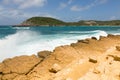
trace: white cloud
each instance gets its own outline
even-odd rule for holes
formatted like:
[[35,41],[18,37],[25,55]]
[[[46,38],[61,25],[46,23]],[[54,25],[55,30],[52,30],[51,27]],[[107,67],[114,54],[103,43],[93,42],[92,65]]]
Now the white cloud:
[[116,16],[112,16],[111,15],[110,20],[116,20],[118,18]]
[[41,13],[43,14],[39,14],[39,16],[46,17],[50,17],[58,19],[60,18],[54,15],[52,15],[48,13],[43,13],[45,14]]
[[66,5],[68,4],[63,3],[60,3],[60,9],[62,9],[68,6]]
[[98,5],[100,5],[105,3],[109,0],[95,0],[95,1],[90,4],[89,4],[85,6],[81,6],[75,5],[70,8],[72,12],[73,11],[80,11],[87,10]]
[[73,1],[74,0],[69,0],[65,3],[60,3],[59,9],[62,9],[66,7],[72,3]]
[[20,9],[23,9],[33,7],[40,7],[44,6],[47,1],[48,0],[4,0],[4,2],[2,3],[7,4],[12,4],[10,3],[17,5],[18,5],[19,10]]
[[27,12],[20,10],[14,9],[10,9],[2,8],[0,11],[0,17],[1,15],[0,22],[1,26],[3,23],[3,25],[7,24],[11,25],[9,24],[13,25],[11,24],[19,24],[25,20],[32,17],[36,16],[49,17],[55,18],[59,19],[57,16],[49,14],[50,13],[46,13],[32,12]]
[[82,7],[75,5],[71,7],[71,10],[74,11],[81,11],[91,8],[88,6]]

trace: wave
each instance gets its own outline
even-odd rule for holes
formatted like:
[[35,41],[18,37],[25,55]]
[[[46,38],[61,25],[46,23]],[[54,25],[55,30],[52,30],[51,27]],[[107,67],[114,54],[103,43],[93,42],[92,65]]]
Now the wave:
[[31,28],[29,27],[12,27],[12,29],[16,29],[20,30],[18,29],[22,30],[26,30],[27,28],[27,30]]
[[[85,37],[83,37],[83,39],[93,37],[97,37],[95,38],[99,39],[99,36],[107,36],[108,35],[107,32],[106,32],[102,30],[96,30],[92,31],[73,31],[67,32],[71,34],[72,33],[73,34],[80,34],[80,36],[85,35]],[[79,35],[77,35],[77,36],[78,36]]]
[[[104,31],[98,30],[94,31],[90,31],[89,34],[85,35],[86,34],[82,35],[76,35],[72,34],[74,35],[69,34],[71,35],[61,34],[62,33],[53,35],[52,34],[48,35],[43,35],[37,32],[28,30],[21,30],[19,31],[18,31],[14,34],[7,36],[3,39],[0,39],[0,48],[1,54],[0,52],[1,58],[0,56],[0,61],[8,57],[12,57],[20,55],[29,55],[37,53],[39,51],[45,50],[49,50],[52,51],[55,47],[63,45],[67,45],[72,43],[77,42],[77,40],[93,37],[97,37],[95,38],[99,39],[99,36],[107,36],[107,33]],[[87,33],[85,32],[83,31],[83,33]],[[93,33],[95,34],[90,34]]]

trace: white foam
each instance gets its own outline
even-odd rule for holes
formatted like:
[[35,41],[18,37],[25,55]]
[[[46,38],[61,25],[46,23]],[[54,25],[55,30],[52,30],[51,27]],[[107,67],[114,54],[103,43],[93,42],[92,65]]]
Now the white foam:
[[76,42],[77,40],[93,37],[97,37],[98,40],[99,38],[99,36],[107,36],[107,33],[104,31],[96,30],[98,31],[93,31],[91,32],[96,32],[93,34],[92,35],[90,31],[90,34],[84,35],[73,35],[69,34],[71,35],[61,34],[55,34],[54,36],[52,35],[40,35],[40,33],[37,33],[33,31],[25,30],[21,30],[23,31],[18,31],[16,34],[10,35],[5,38],[0,40],[0,61],[4,60],[3,59],[12,57],[22,55],[28,55],[35,54],[39,51],[46,50],[52,50],[56,47],[58,46],[65,45]]
[[18,29],[25,30],[23,29],[27,30],[25,29],[30,29],[30,27],[12,27],[12,29],[16,29],[20,30]]

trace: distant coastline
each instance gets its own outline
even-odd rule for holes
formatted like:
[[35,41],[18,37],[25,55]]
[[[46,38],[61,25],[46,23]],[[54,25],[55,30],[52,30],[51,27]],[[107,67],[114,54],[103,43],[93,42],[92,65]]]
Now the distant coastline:
[[50,27],[54,26],[52,27],[57,26],[120,26],[120,20],[116,20],[104,21],[90,20],[81,20],[77,22],[64,22],[64,21],[53,18],[47,17],[33,17],[31,18],[30,18],[26,20],[20,24],[16,25],[13,25],[13,27],[23,27],[38,26],[48,26],[46,27],[52,26]]

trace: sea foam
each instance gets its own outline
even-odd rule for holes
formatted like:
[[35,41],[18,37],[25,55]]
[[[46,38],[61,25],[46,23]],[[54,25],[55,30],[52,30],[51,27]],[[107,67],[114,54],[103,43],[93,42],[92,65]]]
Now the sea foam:
[[[67,32],[68,34],[61,34],[47,35],[43,35],[37,32],[28,30],[18,30],[15,34],[9,35],[2,39],[0,39],[0,51],[1,51],[0,55],[1,55],[0,61],[4,60],[3,59],[12,57],[22,55],[28,55],[35,54],[40,51],[44,50],[48,50],[52,51],[55,47],[63,45],[69,45],[69,44],[77,42],[77,40],[88,38],[95,37],[98,39],[99,39],[99,36],[107,36],[107,33],[106,32],[101,30],[89,31],[75,31],[69,32],[69,31]],[[76,36],[76,33],[80,33],[78,34]],[[70,33],[74,33],[73,34],[69,34]],[[82,36],[81,34],[82,32]]]

